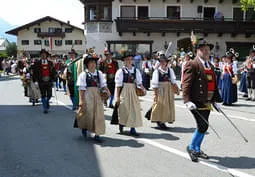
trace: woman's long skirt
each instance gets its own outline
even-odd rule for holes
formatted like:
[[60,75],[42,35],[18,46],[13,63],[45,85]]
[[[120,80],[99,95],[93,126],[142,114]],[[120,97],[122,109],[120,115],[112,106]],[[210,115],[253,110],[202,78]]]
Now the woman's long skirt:
[[174,98],[174,94],[172,90],[171,83],[169,82],[161,82],[163,83],[159,83],[158,94],[158,102],[153,104],[152,108],[151,119],[152,122],[156,122],[167,123],[165,122],[173,123],[175,120],[175,111]]
[[150,87],[150,75],[145,73],[144,71],[142,75],[143,84],[144,88],[149,89]]
[[247,76],[247,72],[243,72],[241,76],[240,84],[239,89],[239,91],[244,93],[248,94],[247,86],[246,81]]
[[119,124],[123,125],[127,127],[133,127],[131,128],[140,127],[142,126],[142,124],[141,107],[140,104],[138,97],[136,93],[136,88],[135,84],[131,83],[124,83],[124,85],[121,92],[120,97],[119,114]]
[[95,135],[100,135],[105,134],[105,127],[104,110],[103,103],[102,99],[100,95],[100,90],[96,87],[88,87],[85,93],[84,100],[85,98],[85,110],[83,110],[83,116],[82,116],[77,120],[78,126],[78,127],[82,129],[86,129],[90,132],[97,134]]
[[221,88],[221,93],[222,99],[224,104],[229,104],[229,105],[237,101],[237,88],[236,84],[232,84],[232,77],[228,74],[227,73],[223,75],[222,83]]

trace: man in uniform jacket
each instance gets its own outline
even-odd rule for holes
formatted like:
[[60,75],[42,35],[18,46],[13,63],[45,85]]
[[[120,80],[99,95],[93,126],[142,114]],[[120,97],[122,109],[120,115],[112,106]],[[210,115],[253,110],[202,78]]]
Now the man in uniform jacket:
[[[115,90],[115,75],[118,69],[119,69],[118,62],[114,60],[113,59],[113,55],[110,51],[106,50],[108,51],[104,51],[105,56],[106,58],[104,60],[100,61],[99,68],[106,76],[107,83],[107,87],[109,88],[111,94],[109,103],[109,107],[111,108],[115,107],[113,105],[114,94]],[[106,105],[108,104],[106,103],[105,103]]]
[[217,85],[216,76],[213,65],[210,62],[210,51],[213,47],[213,44],[208,44],[206,40],[200,38],[197,47],[197,55],[195,59],[187,62],[183,71],[183,80],[182,84],[183,94],[183,100],[187,107],[192,113],[195,119],[197,124],[197,128],[194,133],[193,138],[190,144],[187,148],[187,150],[193,162],[197,162],[199,158],[203,158],[208,159],[208,156],[202,151],[200,149],[205,134],[208,128],[208,120],[210,112],[211,104],[215,107],[219,109],[221,107],[215,102],[221,102],[221,98],[218,89]]
[[44,113],[48,113],[49,106],[49,101],[52,96],[52,90],[53,82],[55,82],[56,78],[56,71],[53,62],[49,61],[47,57],[49,56],[49,53],[44,49],[42,49],[40,53],[41,57],[41,59],[35,62],[32,69],[33,69],[33,83],[34,81],[37,86],[38,84],[40,89],[41,95],[41,99],[43,107],[43,111]]

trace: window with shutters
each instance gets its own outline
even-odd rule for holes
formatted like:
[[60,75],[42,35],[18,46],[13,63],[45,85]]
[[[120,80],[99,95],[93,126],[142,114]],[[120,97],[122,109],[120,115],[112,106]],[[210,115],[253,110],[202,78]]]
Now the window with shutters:
[[75,45],[82,45],[82,40],[75,40]]
[[65,40],[65,45],[72,45],[73,43],[73,41],[71,40]]

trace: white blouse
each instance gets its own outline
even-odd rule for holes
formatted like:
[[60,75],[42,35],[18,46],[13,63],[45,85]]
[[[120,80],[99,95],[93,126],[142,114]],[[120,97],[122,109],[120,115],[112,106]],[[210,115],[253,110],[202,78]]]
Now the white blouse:
[[[117,70],[119,71],[116,72],[115,79],[115,83],[116,87],[122,87],[123,85],[123,68],[126,74],[127,72],[128,74],[127,69],[130,73],[134,73],[135,70],[134,69],[136,68],[132,67],[132,69],[129,69],[125,67],[122,68]],[[142,83],[142,77],[140,72],[137,68],[136,70],[136,83],[137,85],[141,85]]]
[[168,68],[165,72],[161,67],[160,65],[159,68],[154,71],[152,77],[152,88],[158,88],[159,86],[159,75],[158,73],[159,71],[163,73],[168,73],[168,69],[170,69],[170,74],[171,78],[170,79],[172,84],[176,84],[176,77],[174,72],[173,69],[172,69],[168,67]]
[[[86,80],[86,76],[88,71],[86,70],[87,71],[83,71],[78,77],[76,86],[77,85],[79,88],[79,90],[86,90],[87,85]],[[106,87],[107,85],[105,77],[104,77],[102,72],[100,71],[98,71],[99,75],[100,84],[100,88]],[[93,76],[97,76],[97,71],[96,69],[94,73],[90,73],[89,71],[89,75],[90,74]]]
[[233,70],[233,74],[235,75],[239,73],[238,72],[237,65],[230,63],[232,64],[228,64],[226,62],[223,66],[223,70],[224,68],[223,73],[225,73],[225,66],[227,66],[231,65]]
[[142,65],[142,69],[145,69],[146,67],[146,62],[147,62],[149,70],[150,69],[152,69],[152,65],[151,61],[143,61]]

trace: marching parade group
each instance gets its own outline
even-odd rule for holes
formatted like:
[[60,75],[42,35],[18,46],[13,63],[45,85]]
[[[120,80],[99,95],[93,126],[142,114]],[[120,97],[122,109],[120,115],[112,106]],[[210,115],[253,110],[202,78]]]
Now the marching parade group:
[[239,54],[231,48],[221,60],[216,58],[213,62],[210,58],[213,45],[201,38],[198,41],[193,59],[192,53],[184,55],[181,65],[181,83],[180,90],[177,84],[174,68],[173,56],[167,56],[163,51],[155,52],[152,57],[145,55],[140,69],[134,61],[134,54],[127,51],[124,51],[120,60],[124,62],[121,68],[116,56],[108,50],[104,50],[105,57],[98,57],[95,53],[93,49],[89,49],[83,56],[79,57],[74,49],[60,58],[56,55],[52,55],[43,48],[40,53],[40,59],[36,60],[31,60],[24,56],[17,64],[19,73],[23,82],[25,94],[34,105],[40,101],[42,102],[43,113],[47,114],[50,108],[50,100],[52,96],[52,88],[58,90],[63,88],[65,95],[69,96],[72,103],[72,108],[77,112],[75,118],[74,127],[81,129],[82,134],[86,139],[88,132],[95,133],[94,139],[99,142],[103,141],[101,135],[105,134],[104,105],[114,109],[111,123],[119,126],[120,135],[124,133],[124,128],[130,127],[129,135],[134,136],[140,136],[135,129],[143,125],[139,96],[144,96],[149,89],[152,88],[153,96],[153,103],[145,116],[152,122],[157,124],[160,129],[167,129],[166,123],[173,123],[175,120],[175,104],[174,102],[175,94],[179,95],[181,89],[184,103],[194,116],[197,126],[187,150],[193,162],[197,162],[199,158],[208,159],[208,155],[201,150],[201,146],[206,132],[209,126],[208,120],[212,106],[218,111],[222,109],[219,103],[223,102],[224,105],[231,105],[237,101],[237,94],[238,70],[242,73],[239,90],[244,93],[244,96],[249,100],[255,101],[255,47],[251,49],[249,56],[239,69],[236,61]]

